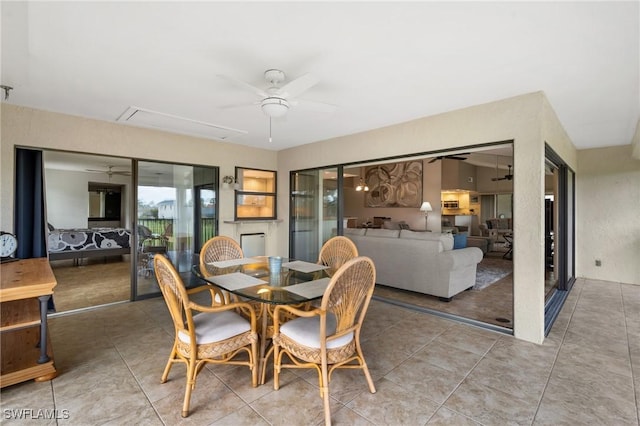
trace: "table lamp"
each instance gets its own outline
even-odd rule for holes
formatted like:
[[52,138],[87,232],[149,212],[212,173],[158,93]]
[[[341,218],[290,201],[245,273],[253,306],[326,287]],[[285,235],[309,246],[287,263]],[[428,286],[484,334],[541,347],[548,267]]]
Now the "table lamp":
[[419,210],[425,212],[425,230],[428,230],[428,212],[433,211],[433,209],[431,205],[428,201],[424,201],[426,202],[423,202]]

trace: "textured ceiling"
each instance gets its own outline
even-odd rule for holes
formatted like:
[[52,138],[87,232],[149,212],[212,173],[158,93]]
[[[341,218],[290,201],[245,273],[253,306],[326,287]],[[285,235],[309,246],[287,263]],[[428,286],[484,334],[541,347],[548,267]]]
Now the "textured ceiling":
[[[640,114],[639,85],[639,2],[474,2],[295,2],[188,2],[2,2],[2,84],[14,87],[4,102],[114,122],[131,106],[187,119],[189,124],[207,123],[243,131],[224,136],[228,142],[271,149],[281,149],[380,127],[526,93],[544,91],[571,139],[579,149],[630,144]],[[250,91],[219,76],[224,75],[267,89],[262,73],[269,68],[282,69],[291,80],[310,72],[320,81],[297,98],[336,105],[334,112],[321,112],[302,104],[292,107],[284,119],[274,119],[271,125],[273,141],[269,142],[269,120],[254,103],[261,99]],[[152,120],[154,125],[184,132],[173,127],[175,120]]]

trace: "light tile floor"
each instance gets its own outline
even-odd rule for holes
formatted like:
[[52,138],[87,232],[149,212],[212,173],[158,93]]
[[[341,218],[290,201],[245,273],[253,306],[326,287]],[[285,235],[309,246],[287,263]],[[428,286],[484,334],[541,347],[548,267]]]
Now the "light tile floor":
[[[378,391],[370,395],[361,371],[336,371],[331,384],[333,424],[356,425],[400,425],[448,424],[463,425],[547,424],[560,425],[594,424],[639,425],[640,394],[640,286],[579,279],[544,345],[535,345],[504,335],[373,300],[363,330],[363,349]],[[252,389],[248,370],[237,367],[207,367],[200,373],[187,420],[180,417],[184,388],[184,368],[174,367],[167,383],[160,385],[160,377],[172,344],[172,326],[163,299],[122,304],[52,319],[50,327],[59,377],[46,383],[27,382],[1,390],[2,423],[11,424],[16,410],[25,409],[35,416],[43,410],[57,410],[58,421],[35,420],[19,424],[96,424],[299,425],[321,424],[323,409],[315,375],[307,372],[284,372],[279,392],[272,389],[272,381]]]

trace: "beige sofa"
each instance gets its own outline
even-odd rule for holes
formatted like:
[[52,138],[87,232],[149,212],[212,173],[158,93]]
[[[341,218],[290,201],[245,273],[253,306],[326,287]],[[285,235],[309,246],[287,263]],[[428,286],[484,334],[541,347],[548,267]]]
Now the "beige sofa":
[[444,233],[418,232],[406,230],[370,229],[344,229],[345,235],[355,243],[360,255],[371,257],[375,265],[378,284],[436,296],[447,302],[457,294],[475,285],[477,265],[483,258],[483,251],[476,247],[468,247],[454,250],[453,235]]

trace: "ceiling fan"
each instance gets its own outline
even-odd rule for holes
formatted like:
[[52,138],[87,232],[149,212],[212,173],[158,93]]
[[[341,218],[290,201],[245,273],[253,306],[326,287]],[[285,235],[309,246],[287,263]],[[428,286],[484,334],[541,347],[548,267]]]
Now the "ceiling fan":
[[462,154],[451,155],[447,155],[439,156],[432,158],[428,163],[432,163],[439,160],[446,159],[460,160],[464,160],[468,159],[465,157],[461,157],[464,156],[469,155],[469,153],[460,153]]
[[491,179],[492,181],[496,181],[509,180],[509,181],[513,179],[513,175],[511,171],[511,165],[508,165],[508,174],[504,175],[504,176],[499,178],[497,177]]
[[[261,99],[252,105],[260,105],[261,110],[270,118],[276,118],[285,116],[291,107],[295,107],[299,106],[314,110],[321,112],[332,112],[337,108],[333,105],[321,102],[299,99],[294,99],[299,95],[317,84],[319,79],[309,73],[303,75],[282,85],[286,81],[286,76],[283,71],[276,69],[269,69],[264,72],[264,78],[269,85],[265,90],[235,78],[224,75],[218,75],[223,78],[241,88],[251,91]],[[225,108],[231,108],[246,105],[232,105]]]
[[127,170],[114,170],[112,169],[116,166],[106,166],[108,170],[92,169],[86,169],[86,171],[91,172],[98,173],[102,173],[107,174],[111,179],[111,176],[116,175],[130,176],[131,172]]

